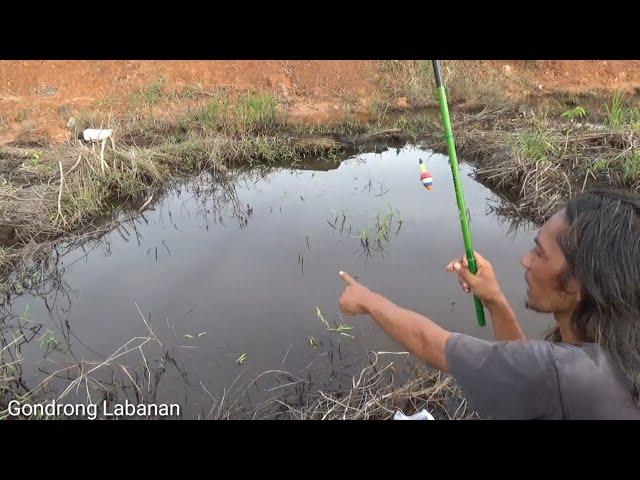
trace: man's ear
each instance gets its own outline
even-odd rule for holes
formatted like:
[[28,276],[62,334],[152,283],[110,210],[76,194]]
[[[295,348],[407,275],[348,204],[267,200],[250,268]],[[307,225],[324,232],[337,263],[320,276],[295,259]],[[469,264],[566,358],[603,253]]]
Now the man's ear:
[[577,302],[580,302],[582,299],[582,287],[581,282],[572,275],[568,282],[566,291],[569,294],[575,295]]

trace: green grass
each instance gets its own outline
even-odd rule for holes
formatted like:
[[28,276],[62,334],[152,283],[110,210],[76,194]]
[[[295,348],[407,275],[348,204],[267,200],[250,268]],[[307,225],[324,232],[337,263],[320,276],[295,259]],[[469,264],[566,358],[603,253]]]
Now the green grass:
[[[360,229],[348,225],[349,229],[349,233],[353,230],[359,231],[359,234],[352,238],[359,239],[361,245],[366,255],[371,255],[372,251],[379,252],[385,252],[387,247],[391,240],[391,232],[398,234],[403,223],[399,210],[392,208],[391,205],[387,205],[387,210],[377,212],[373,224]],[[333,210],[335,216],[334,221],[328,220],[327,221],[331,227],[337,229],[340,223],[340,232],[343,232],[345,228],[346,215],[342,212],[342,223],[339,222],[339,214]],[[395,223],[393,220],[395,216]]]
[[224,95],[217,95],[202,107],[188,114],[182,119],[183,125],[188,128],[192,126],[227,134],[236,135],[243,133],[255,133],[272,132],[278,125],[278,101],[271,93],[246,93],[234,99]]
[[623,179],[625,183],[630,184],[640,180],[640,152],[635,151],[626,155],[622,158],[622,165]]
[[572,121],[577,118],[580,119],[586,117],[587,113],[587,111],[581,106],[576,106],[575,108],[564,112],[562,115],[562,117]]
[[271,164],[278,163],[284,163],[293,161],[296,156],[295,152],[287,143],[275,137],[259,136],[245,141],[249,143],[248,147],[254,149],[254,154],[249,156],[250,163],[255,160],[259,162]]
[[353,116],[348,116],[347,118],[329,123],[305,125],[300,125],[292,127],[293,132],[300,135],[328,135],[339,134],[349,136],[355,136],[369,131],[370,126],[359,121]]
[[247,359],[247,355],[246,353],[242,353],[236,360],[236,364],[240,366],[244,364],[245,363]]
[[428,132],[433,132],[440,133],[441,129],[437,119],[433,114],[414,114],[412,115],[401,115],[394,123],[394,127],[403,130],[414,142],[423,135]]
[[625,99],[620,93],[616,93],[613,97],[610,104],[605,105],[606,113],[606,124],[613,129],[619,129],[628,126],[639,132],[640,130],[640,108],[636,107],[631,107]]
[[263,94],[250,94],[241,96],[235,107],[235,114],[241,126],[247,131],[267,130],[274,127],[277,119],[277,99],[271,94],[261,93]]
[[44,333],[40,338],[38,342],[41,350],[45,352],[45,354],[51,352],[57,348],[59,343],[54,331],[47,329]]
[[316,306],[316,315],[318,319],[322,322],[325,327],[327,331],[336,333],[340,335],[348,337],[353,339],[355,337],[345,332],[352,330],[354,327],[349,326],[345,324],[339,324],[337,323],[332,327],[325,318],[322,312],[318,306]]
[[511,138],[511,147],[516,153],[533,162],[549,162],[551,157],[558,155],[561,149],[555,144],[551,135],[548,131],[542,128],[539,128],[532,132],[523,132],[515,134],[515,138]]
[[391,107],[387,101],[382,100],[378,98],[374,98],[368,105],[369,112],[371,116],[375,117],[375,121],[376,125],[383,125],[390,111]]
[[156,104],[165,98],[165,91],[164,91],[166,79],[167,78],[161,77],[158,80],[148,85],[141,87],[138,92],[130,95],[129,102],[133,108],[150,107]]
[[313,135],[319,135],[336,133],[346,135],[355,135],[363,133],[367,130],[365,126],[353,119],[345,119],[340,121],[327,124],[311,125],[313,126],[306,127],[306,133]]
[[380,244],[386,244],[389,240],[389,235],[391,231],[391,223],[394,213],[392,210],[383,216],[379,213],[377,214],[376,219],[376,241]]
[[608,103],[606,106],[607,116],[607,124],[613,128],[617,128],[624,123],[624,115],[625,111],[624,102],[623,98],[619,94],[615,94],[609,107]]
[[318,343],[317,339],[313,336],[311,335],[307,337],[308,339],[309,345],[314,349],[316,349],[318,347]]
[[209,95],[204,90],[201,85],[186,85],[178,90],[172,91],[167,94],[168,99],[173,100],[194,100]]
[[595,173],[608,171],[611,167],[611,161],[605,158],[600,158],[598,159],[592,160],[588,162],[588,168]]
[[203,107],[195,111],[193,114],[187,115],[184,121],[188,123],[196,123],[211,128],[215,128],[220,117],[220,111],[226,106],[225,99],[215,99],[210,101]]

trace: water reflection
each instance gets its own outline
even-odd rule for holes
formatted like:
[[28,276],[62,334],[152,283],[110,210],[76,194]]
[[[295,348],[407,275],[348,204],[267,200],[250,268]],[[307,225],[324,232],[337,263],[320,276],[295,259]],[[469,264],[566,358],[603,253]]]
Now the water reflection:
[[[308,169],[260,169],[229,171],[225,182],[206,173],[155,198],[144,211],[121,212],[117,222],[106,224],[98,234],[55,246],[51,255],[33,266],[37,276],[5,295],[2,311],[3,346],[20,336],[18,355],[14,356],[26,386],[66,397],[180,401],[186,417],[220,418],[232,411],[229,392],[241,390],[254,408],[274,387],[254,378],[269,370],[269,379],[291,385],[300,394],[323,386],[346,387],[372,351],[398,352],[398,346],[366,319],[344,320],[336,303],[342,287],[336,272],[342,268],[403,306],[423,313],[450,329],[491,339],[492,330],[475,325],[472,299],[456,290],[457,282],[444,272],[444,264],[464,251],[447,158],[424,150],[406,148],[357,156],[339,163],[323,162]],[[518,259],[533,239],[533,226],[525,222],[515,227],[491,208],[501,200],[469,177],[472,170],[463,165],[464,185],[476,248],[491,260],[528,334],[536,336],[546,328],[518,302],[524,290]],[[425,160],[434,177],[434,190],[427,193],[418,180],[418,157]],[[346,337],[325,325],[352,325]],[[316,313],[322,311],[325,324]]]

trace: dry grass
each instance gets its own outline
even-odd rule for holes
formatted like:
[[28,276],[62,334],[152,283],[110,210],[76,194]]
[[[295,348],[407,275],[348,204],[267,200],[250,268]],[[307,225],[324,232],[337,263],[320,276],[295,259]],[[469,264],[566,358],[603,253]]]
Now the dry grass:
[[[297,374],[279,369],[266,371],[240,386],[238,377],[219,399],[207,392],[212,401],[211,409],[203,417],[209,419],[275,419],[298,420],[389,420],[399,410],[409,416],[425,408],[437,419],[468,419],[479,418],[476,413],[471,411],[452,377],[414,364],[408,376],[397,378],[395,362],[382,362],[381,357],[390,352],[369,352],[369,362],[342,387],[314,388],[318,373],[312,374],[307,371]],[[248,401],[249,392],[258,390],[267,398],[254,405]]]
[[[595,125],[582,125],[556,118],[549,118],[545,110],[523,113],[512,109],[498,108],[471,115],[457,115],[454,122],[458,150],[461,155],[475,164],[477,178],[513,202],[514,213],[540,223],[554,213],[560,204],[573,195],[595,186],[605,186],[634,189],[640,188],[640,169],[638,153],[640,138],[632,128],[613,129]],[[441,142],[440,149],[445,148]]]
[[6,253],[30,255],[39,243],[50,241],[63,234],[78,231],[90,225],[97,217],[113,210],[111,203],[115,198],[123,201],[141,201],[148,192],[160,187],[178,168],[178,162],[171,163],[169,156],[160,152],[137,149],[115,148],[115,145],[103,146],[82,144],[78,141],[41,155],[32,156],[9,174],[7,180],[0,185],[0,196],[2,203],[0,218],[11,218],[15,238],[12,246]]
[[[514,79],[507,79],[502,71],[487,62],[469,61],[445,61],[443,67],[442,72],[447,91],[448,100],[453,105],[463,103],[495,106],[504,102],[507,82],[513,83]],[[395,60],[381,62],[380,83],[382,96],[377,102],[376,110],[392,104],[394,100],[404,96],[410,106],[416,108],[430,106],[437,106],[437,96],[431,60],[421,60],[403,61]],[[518,80],[525,85],[528,79],[523,77]]]
[[305,396],[302,400],[292,397],[273,398],[262,404],[252,417],[257,418],[257,413],[263,414],[262,409],[271,417],[302,420],[390,420],[399,409],[408,416],[426,408],[436,419],[467,419],[478,418],[477,414],[471,411],[452,377],[438,372],[430,371],[425,368],[416,368],[405,382],[398,386],[394,380],[394,364],[379,365],[379,357],[375,352],[371,352],[372,360],[353,380],[351,388],[340,391],[317,391]]
[[106,357],[95,360],[56,360],[50,353],[57,349],[57,342],[48,347],[40,371],[45,374],[43,379],[30,388],[21,381],[22,345],[31,341],[40,334],[41,347],[45,335],[27,319],[19,319],[11,329],[5,322],[0,330],[1,335],[0,366],[0,420],[8,418],[10,414],[8,407],[11,400],[23,404],[46,403],[54,400],[58,403],[98,404],[128,401],[134,405],[154,403],[157,396],[161,378],[173,367],[183,374],[174,358],[179,347],[166,345],[157,337],[150,322],[136,305],[146,333],[132,338]]

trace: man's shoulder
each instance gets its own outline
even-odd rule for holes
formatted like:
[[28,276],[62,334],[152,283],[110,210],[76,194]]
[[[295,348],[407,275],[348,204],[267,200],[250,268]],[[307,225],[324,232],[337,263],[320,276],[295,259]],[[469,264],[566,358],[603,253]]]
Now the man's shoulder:
[[585,343],[579,346],[558,342],[549,342],[558,371],[564,374],[571,374],[575,380],[588,380],[595,375],[602,374],[609,375],[616,365],[612,362],[610,357],[601,347],[594,343]]
[[559,379],[563,387],[572,387],[583,391],[582,393],[592,392],[595,384],[612,379],[612,377],[620,377],[619,373],[608,355],[602,348],[595,344],[589,343],[578,346],[565,343],[554,342],[550,344]]
[[633,405],[630,386],[625,376],[605,350],[593,343],[586,343],[580,346],[571,345],[563,343],[553,343],[551,346],[558,376],[562,406],[565,413],[565,418],[610,418],[618,415],[622,418],[640,418],[640,410]]

